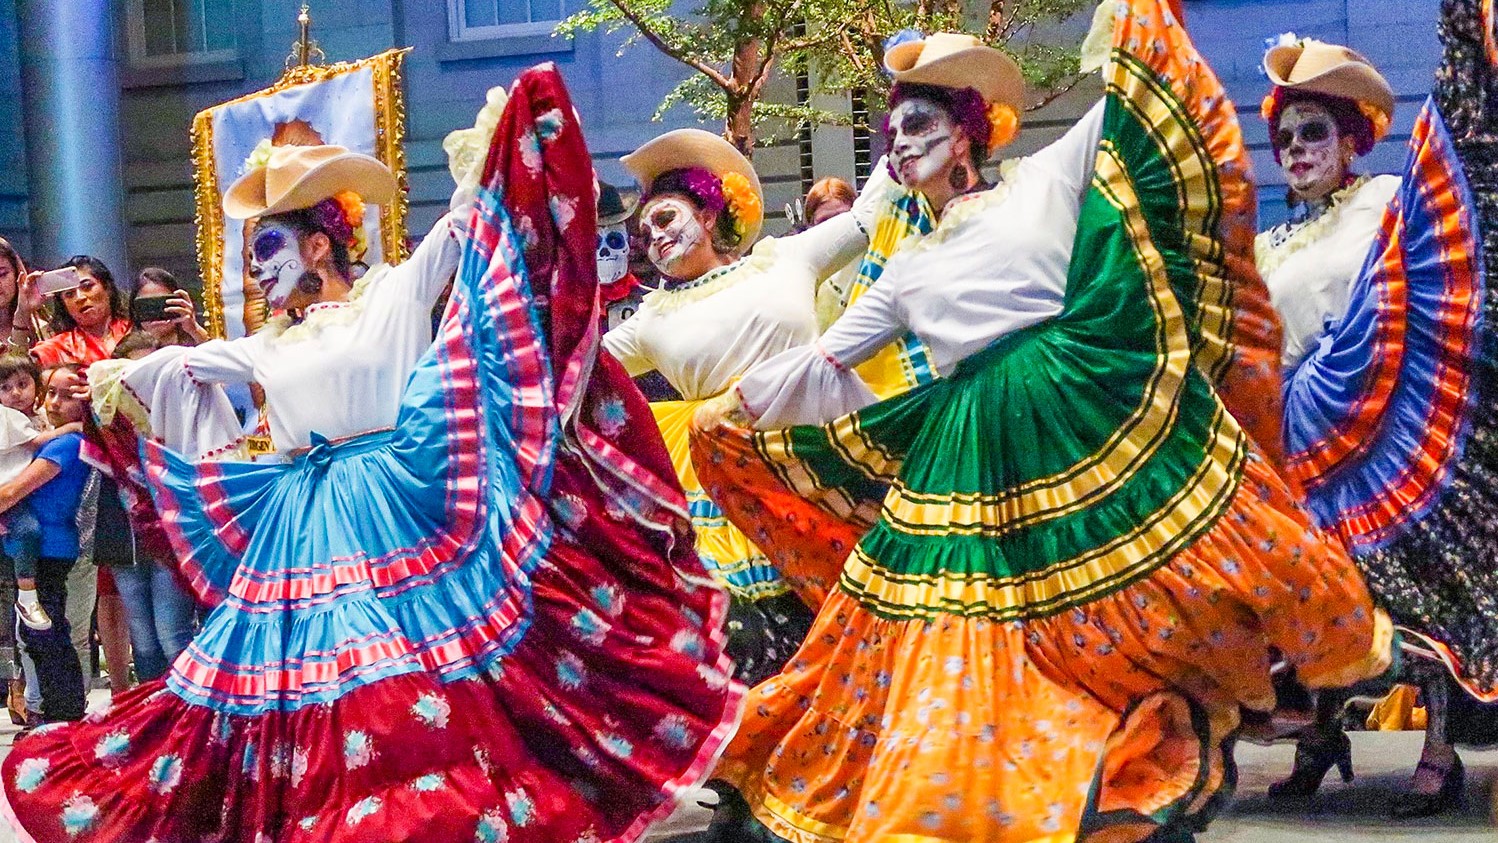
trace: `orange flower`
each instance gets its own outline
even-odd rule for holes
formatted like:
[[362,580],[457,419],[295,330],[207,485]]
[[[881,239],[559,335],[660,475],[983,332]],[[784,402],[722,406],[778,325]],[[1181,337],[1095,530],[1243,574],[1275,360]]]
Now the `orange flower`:
[[722,189],[728,210],[732,213],[734,229],[741,241],[747,234],[749,227],[748,220],[760,214],[762,206],[761,200],[747,177],[737,172],[730,172],[721,177]]
[[989,154],[1012,141],[1017,134],[1020,122],[1018,115],[1011,106],[1001,103],[993,103],[988,106],[986,114],[991,128],[988,149]]

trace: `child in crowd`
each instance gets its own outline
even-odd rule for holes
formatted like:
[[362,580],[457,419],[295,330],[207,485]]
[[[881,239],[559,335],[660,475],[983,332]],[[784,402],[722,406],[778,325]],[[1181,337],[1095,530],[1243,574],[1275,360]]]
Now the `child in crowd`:
[[[47,443],[62,435],[81,432],[81,424],[73,421],[53,428],[36,417],[38,391],[41,385],[41,371],[30,357],[19,355],[0,356],[0,484],[16,478]],[[36,515],[29,506],[15,506],[0,515],[0,547],[13,563],[18,587],[16,610],[22,622],[33,630],[48,630],[53,621],[38,600],[35,581],[41,541],[40,528]]]

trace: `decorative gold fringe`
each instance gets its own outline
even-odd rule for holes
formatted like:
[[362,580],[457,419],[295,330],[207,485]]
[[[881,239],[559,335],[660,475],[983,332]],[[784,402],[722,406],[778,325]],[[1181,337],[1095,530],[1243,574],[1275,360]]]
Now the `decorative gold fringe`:
[[226,337],[223,290],[223,239],[225,223],[217,167],[214,157],[213,116],[219,109],[275,94],[300,85],[315,83],[367,68],[374,74],[375,134],[376,157],[392,169],[400,189],[393,203],[380,209],[381,256],[385,263],[396,264],[408,257],[405,242],[408,181],[404,148],[406,117],[402,75],[404,59],[410,48],[395,49],[358,61],[291,67],[274,85],[197,113],[192,128],[195,192],[196,249],[204,287],[204,303],[212,336]]

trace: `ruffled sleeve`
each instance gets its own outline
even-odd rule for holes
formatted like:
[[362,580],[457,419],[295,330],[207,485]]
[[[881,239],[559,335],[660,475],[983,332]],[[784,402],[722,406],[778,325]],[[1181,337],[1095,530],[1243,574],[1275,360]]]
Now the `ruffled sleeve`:
[[[656,364],[647,355],[640,341],[640,330],[644,320],[640,318],[642,314],[638,313],[605,333],[602,338],[602,343],[606,351],[622,364],[629,376],[636,377],[656,368]],[[640,310],[649,306],[647,301]]]
[[[232,342],[216,341],[193,348],[171,346],[136,361],[110,359],[95,364],[88,370],[94,415],[101,426],[109,426],[120,415],[130,422],[137,434],[154,438],[180,454],[197,459],[227,456],[238,451],[242,439],[240,426],[232,405],[219,382],[248,382],[251,367],[247,356],[237,361],[234,352],[244,352],[246,339]],[[234,367],[242,362],[243,371]]]
[[876,285],[857,300],[817,342],[781,353],[751,368],[737,386],[739,399],[759,430],[825,422],[872,404],[878,398],[851,369],[903,334],[907,330],[889,285]]

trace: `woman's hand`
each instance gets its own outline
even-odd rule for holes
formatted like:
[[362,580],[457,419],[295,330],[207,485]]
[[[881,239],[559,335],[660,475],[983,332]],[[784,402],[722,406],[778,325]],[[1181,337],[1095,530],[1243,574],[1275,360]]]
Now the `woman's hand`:
[[189,293],[183,290],[179,289],[173,292],[165,305],[165,312],[168,318],[177,325],[180,330],[197,342],[205,342],[208,338],[207,332],[198,321],[194,303]]
[[42,309],[44,302],[44,297],[38,285],[38,281],[44,271],[32,271],[18,279],[16,306],[14,317],[14,322],[29,326],[31,318]]

